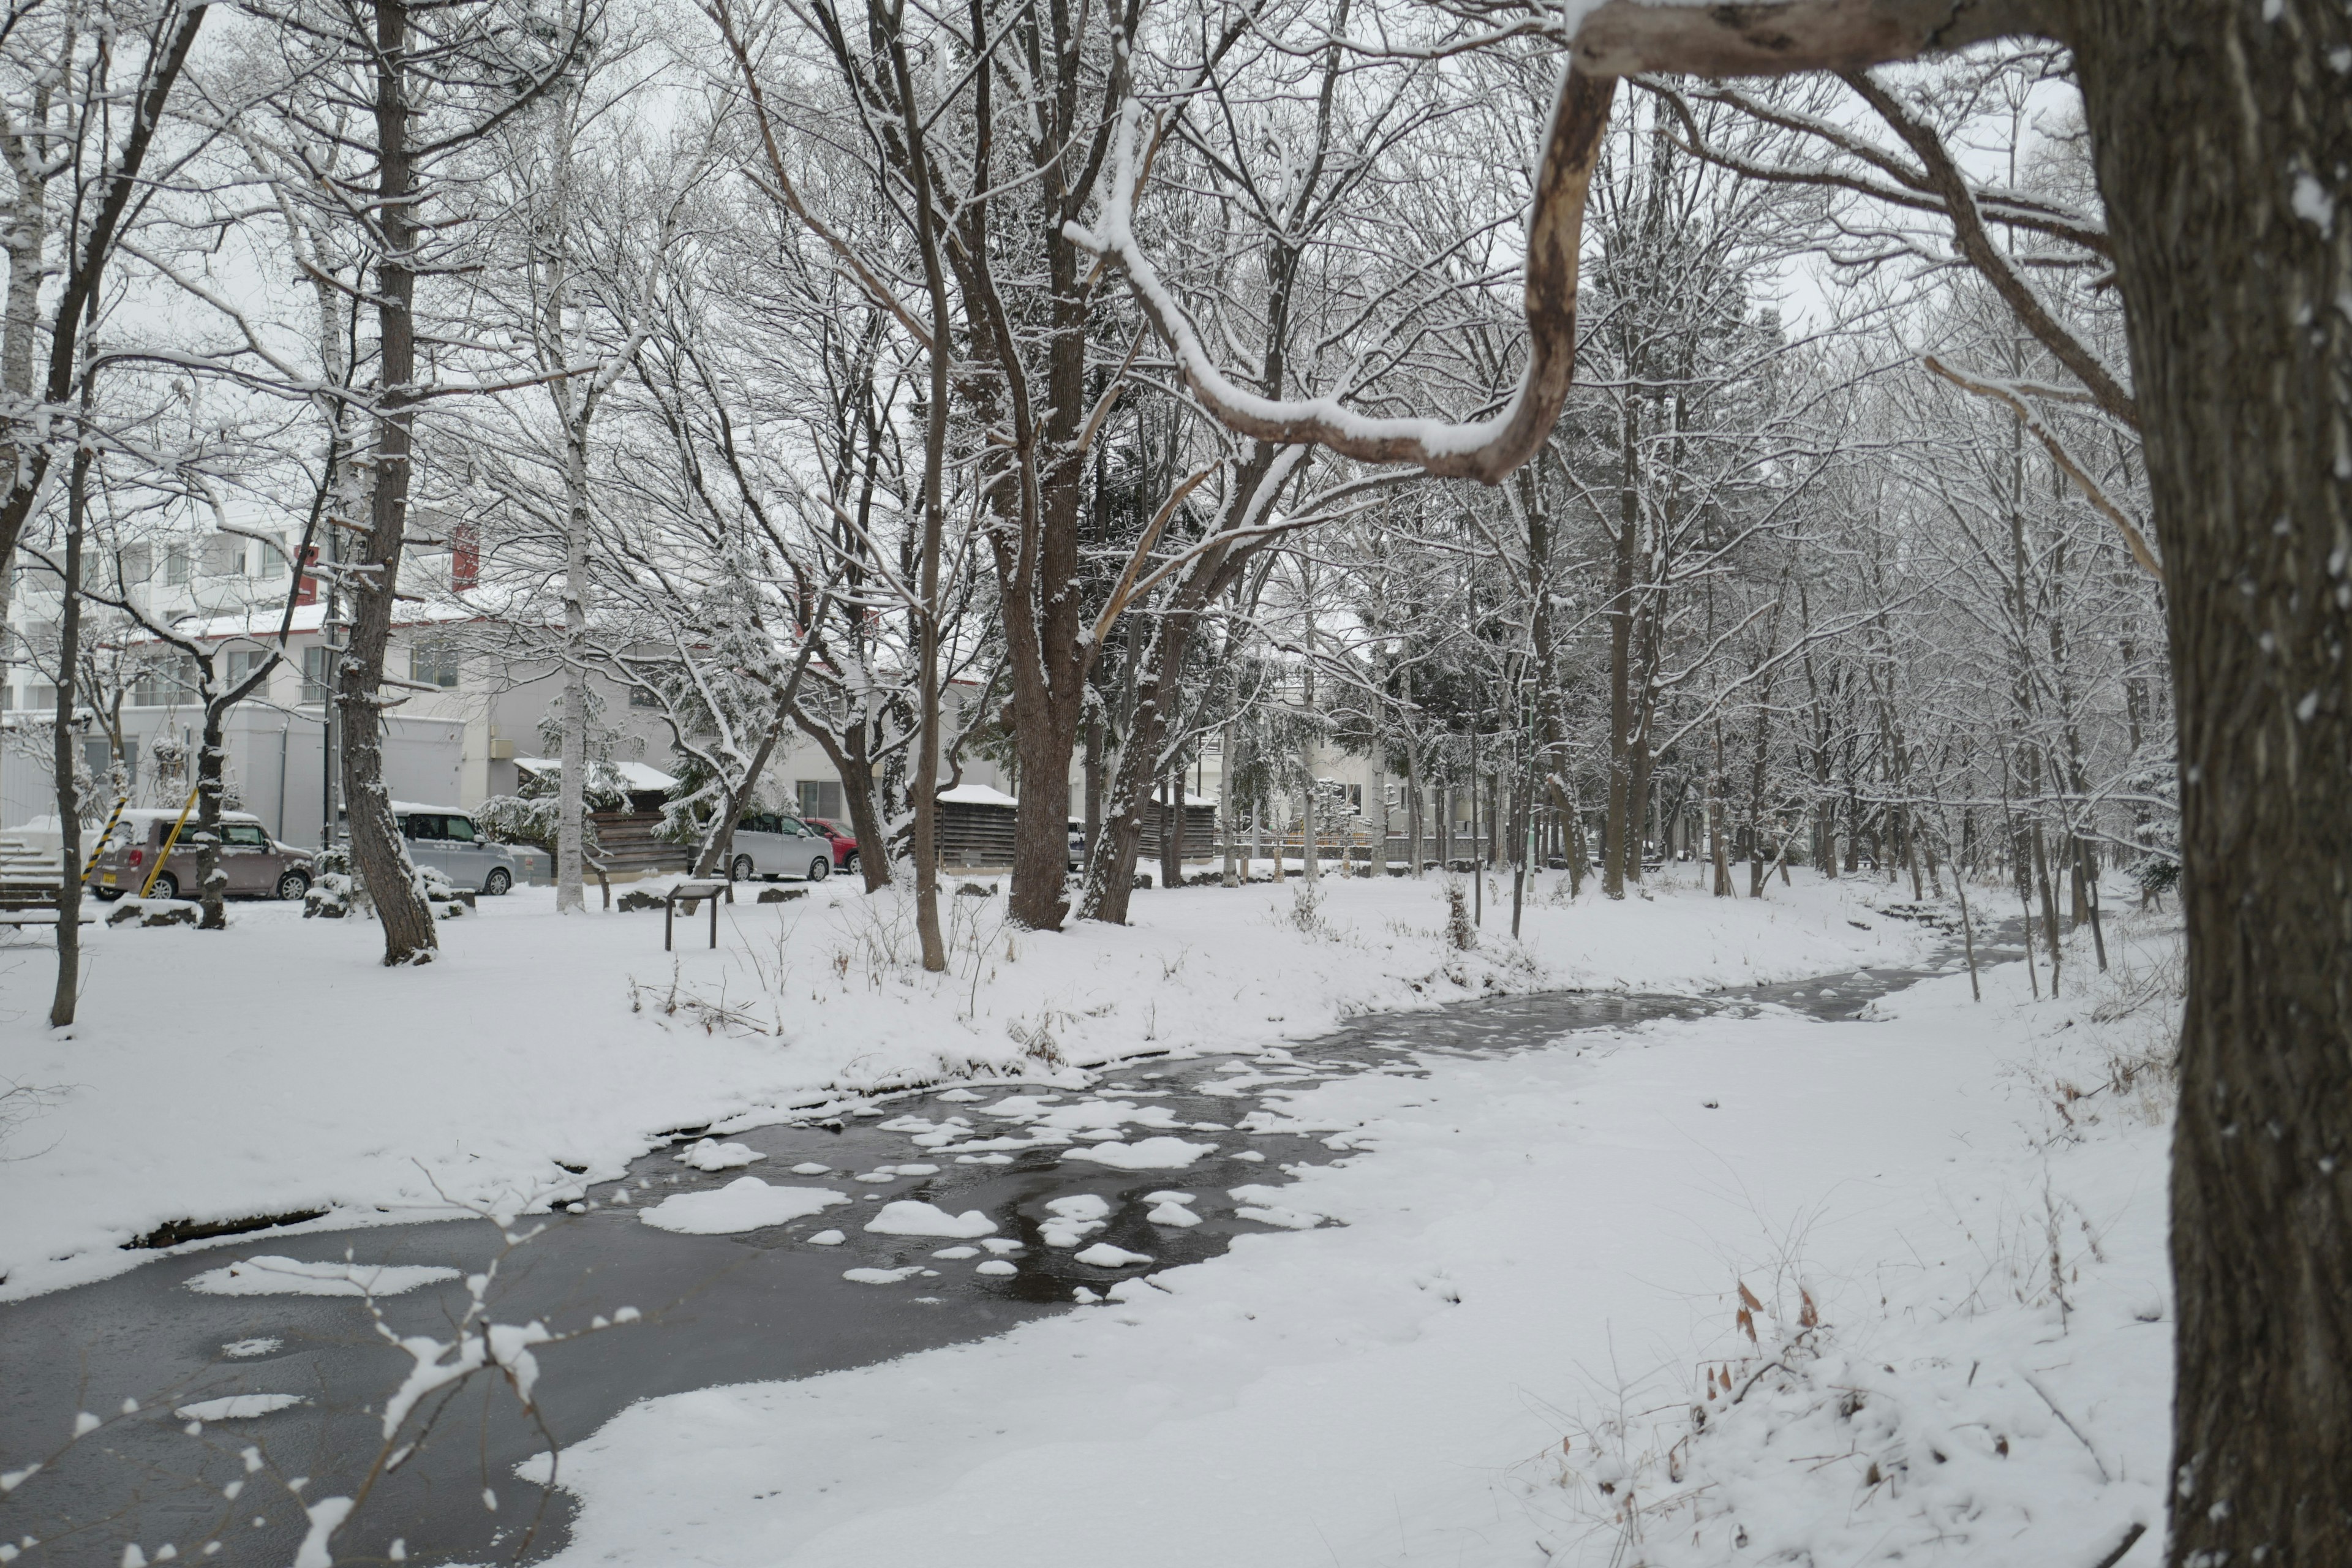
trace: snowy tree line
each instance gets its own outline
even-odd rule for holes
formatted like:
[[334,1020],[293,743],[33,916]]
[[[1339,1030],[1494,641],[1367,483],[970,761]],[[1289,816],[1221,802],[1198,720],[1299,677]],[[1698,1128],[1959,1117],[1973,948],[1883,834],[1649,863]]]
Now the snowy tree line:
[[[268,672],[145,612],[134,580],[201,519],[266,534],[332,607],[344,808],[395,960],[436,944],[383,803],[372,716],[404,695],[383,651],[405,543],[462,536],[479,567],[458,585],[479,651],[565,670],[560,796],[534,815],[573,906],[600,740],[592,676],[660,719],[685,783],[671,815],[707,872],[782,736],[805,732],[838,770],[869,889],[905,877],[934,909],[931,798],[970,756],[1002,760],[1021,798],[1013,910],[1031,926],[1125,917],[1146,817],[1212,746],[1224,775],[1227,857],[1272,814],[1297,824],[1317,874],[1318,747],[1371,756],[1393,795],[1360,805],[1414,867],[1471,856],[1624,895],[1671,846],[1695,848],[1720,893],[1760,897],[1789,865],[1905,878],[1922,897],[1957,873],[2004,873],[2049,933],[2092,915],[2100,866],[2171,874],[2171,735],[2147,504],[2098,210],[2063,56],[2013,45],[1923,69],[1751,87],[1637,79],[1594,156],[1575,307],[1575,386],[1523,468],[1483,487],[1229,426],[1198,395],[1203,366],[1245,395],[1394,416],[1491,416],[1528,363],[1520,285],[1537,121],[1558,72],[1544,28],[1328,6],[846,11],[718,0],[706,6],[26,8],[7,46],[18,245],[8,315],[19,567],[79,576],[70,702],[103,716],[161,656],[197,689],[201,834],[218,818],[221,716]],[[1073,757],[1093,853],[1081,889],[1062,873]],[[69,631],[16,616],[10,655],[53,670]]]

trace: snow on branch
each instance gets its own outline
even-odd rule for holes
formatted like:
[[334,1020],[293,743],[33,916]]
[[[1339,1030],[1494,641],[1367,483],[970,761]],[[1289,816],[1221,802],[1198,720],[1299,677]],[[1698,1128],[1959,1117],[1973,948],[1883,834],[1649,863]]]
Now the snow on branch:
[[1073,222],[1065,227],[1066,237],[1126,269],[1142,311],[1174,353],[1187,385],[1220,422],[1241,435],[1284,444],[1318,445],[1361,462],[1412,465],[1433,475],[1497,483],[1534,454],[1553,427],[1572,380],[1579,254],[1586,195],[1608,120],[1615,83],[1566,70],[1548,127],[1528,223],[1524,307],[1530,337],[1528,364],[1510,401],[1491,418],[1459,424],[1427,418],[1370,416],[1330,397],[1280,401],[1244,390],[1223,373],[1202,343],[1198,331],[1132,233],[1139,106],[1129,103],[1119,131],[1108,197],[1093,231]]
[[2078,488],[2091,506],[2116,526],[2135,561],[2147,574],[2161,584],[2165,574],[2145,536],[2067,450],[2057,435],[2033,411],[2022,395],[2025,387],[1969,375],[1951,369],[1931,355],[1922,361],[1927,369],[1964,391],[1999,402],[2010,409],[2028,432],[2042,443],[2055,463]]

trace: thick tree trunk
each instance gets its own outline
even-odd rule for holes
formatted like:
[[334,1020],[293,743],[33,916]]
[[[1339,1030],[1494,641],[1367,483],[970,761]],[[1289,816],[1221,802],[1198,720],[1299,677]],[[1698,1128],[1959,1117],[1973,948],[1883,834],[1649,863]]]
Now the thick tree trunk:
[[2337,0],[2078,0],[2074,41],[2115,243],[2165,574],[2179,727],[2189,969],[2172,1184],[2177,1369],[2170,1563],[2318,1564],[2352,1563],[2352,84],[2335,62],[2352,58],[2352,14]]
[[368,527],[352,575],[353,623],[336,696],[341,717],[342,774],[353,861],[365,882],[383,931],[386,965],[430,962],[437,950],[437,931],[394,820],[383,774],[383,715],[380,695],[395,594],[410,479],[415,364],[413,253],[418,238],[415,174],[409,150],[411,108],[403,75],[408,41],[408,11],[401,0],[376,0],[375,119],[383,251],[377,263],[376,297],[382,385],[375,415],[374,471]]

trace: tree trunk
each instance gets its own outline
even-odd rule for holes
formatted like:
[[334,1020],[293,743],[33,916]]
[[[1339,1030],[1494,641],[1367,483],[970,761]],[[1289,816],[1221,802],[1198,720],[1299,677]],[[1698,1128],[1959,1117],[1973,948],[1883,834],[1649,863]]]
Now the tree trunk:
[[[58,694],[54,723],[55,797],[60,824],[59,882],[56,932],[58,967],[49,1022],[56,1028],[74,1023],[79,994],[79,934],[82,889],[79,799],[73,721],[79,652],[80,594],[89,444],[78,442],[71,466],[64,557],[65,574],[59,633]],[[89,411],[89,384],[85,368],[83,413]]]
[[437,931],[395,823],[383,776],[383,712],[379,697],[395,595],[409,486],[415,373],[414,273],[410,261],[419,237],[415,174],[409,145],[413,110],[404,79],[409,18],[404,0],[375,0],[374,114],[383,248],[377,263],[376,304],[381,375],[370,518],[353,579],[352,638],[336,694],[342,720],[342,773],[353,860],[366,885],[383,929],[386,965],[430,962],[437,950]]
[[1174,888],[1182,885],[1182,804],[1181,761],[1171,759],[1161,784],[1161,806],[1160,817],[1160,874],[1162,888]]
[[2171,1563],[2352,1563],[2352,705],[2344,662],[2352,627],[2352,90],[2335,61],[2352,57],[2352,15],[2336,0],[2078,0],[2074,43],[2125,304],[2167,594],[2178,714],[2188,974],[2172,1184],[2177,1332]]
[[226,928],[225,900],[226,876],[220,865],[220,830],[225,783],[225,703],[215,690],[215,677],[209,668],[205,671],[204,716],[198,753],[197,818],[192,836],[197,853],[197,895],[201,907],[199,929],[218,931]]

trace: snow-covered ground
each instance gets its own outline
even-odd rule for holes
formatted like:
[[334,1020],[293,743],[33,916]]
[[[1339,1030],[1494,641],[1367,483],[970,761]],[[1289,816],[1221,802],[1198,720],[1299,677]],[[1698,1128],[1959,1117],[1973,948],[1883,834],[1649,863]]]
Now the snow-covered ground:
[[0,948],[0,1088],[22,1086],[29,1113],[5,1130],[8,1201],[0,1206],[0,1300],[117,1273],[150,1256],[121,1245],[164,1224],[326,1210],[317,1227],[446,1216],[451,1200],[481,1205],[611,1176],[679,1127],[749,1127],[845,1098],[961,1077],[1068,1080],[1076,1068],[1138,1052],[1238,1049],[1313,1036],[1356,1012],[1426,1006],[1486,992],[1571,986],[1684,991],[1912,960],[1927,939],[1918,927],[1873,913],[1885,884],[1799,879],[1761,901],[1706,898],[1677,866],[1643,900],[1563,901],[1547,875],[1526,913],[1522,942],[1508,940],[1508,882],[1491,882],[1478,947],[1465,954],[1446,944],[1445,881],[1322,879],[1316,904],[1292,883],[1139,893],[1130,929],[1080,923],[1056,936],[1006,930],[1003,898],[950,898],[950,973],[922,975],[907,904],[832,881],[791,902],[722,906],[719,952],[703,951],[707,918],[680,919],[676,953],[663,953],[659,911],[556,916],[548,889],[523,889],[445,927],[441,958],[425,969],[385,971],[372,921],[307,920],[290,904],[234,904],[228,932],[91,927],[80,1023],[62,1033],[43,1026],[55,961],[44,939]]
[[988,1341],[798,1382],[709,1389],[635,1405],[562,1458],[562,1479],[584,1502],[564,1564],[868,1565],[921,1552],[971,1568],[1110,1558],[1130,1568],[1312,1564],[2100,1563],[2142,1525],[2122,1564],[2159,1562],[2171,1335],[2165,1254],[2166,1072],[2176,1011],[2166,930],[2114,921],[2109,975],[2091,973],[2087,941],[2069,956],[2064,998],[2033,1000],[2022,964],[1989,973],[1981,1004],[1953,973],[1878,1004],[1872,1021],[1829,1025],[1788,1016],[1659,1023],[1504,1059],[1433,1059],[1424,1079],[1367,1074],[1298,1090],[1289,1109],[1360,1151],[1280,1190],[1284,1204],[1342,1224],[1243,1238],[1223,1258],[1120,1284],[1110,1300]]

